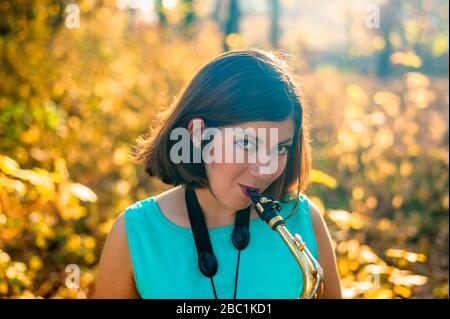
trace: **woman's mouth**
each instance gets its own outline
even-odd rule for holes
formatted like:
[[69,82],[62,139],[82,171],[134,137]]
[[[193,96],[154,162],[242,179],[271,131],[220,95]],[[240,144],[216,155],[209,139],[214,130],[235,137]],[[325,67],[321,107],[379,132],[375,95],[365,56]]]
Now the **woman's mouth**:
[[262,190],[259,188],[255,188],[250,186],[244,185],[238,183],[238,184],[240,187],[244,196],[249,197],[251,197],[248,195],[248,191],[259,193]]

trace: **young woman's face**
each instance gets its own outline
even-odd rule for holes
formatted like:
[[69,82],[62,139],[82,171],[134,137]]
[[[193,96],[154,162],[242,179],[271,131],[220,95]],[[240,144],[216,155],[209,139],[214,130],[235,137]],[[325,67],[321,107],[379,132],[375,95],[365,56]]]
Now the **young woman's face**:
[[[231,134],[226,134],[227,130],[223,128],[218,129],[221,133],[220,138],[215,138],[210,153],[221,160],[216,162],[205,164],[205,168],[211,191],[217,200],[224,206],[237,210],[247,207],[251,203],[246,191],[247,188],[257,189],[258,192],[262,192],[283,173],[287,163],[288,153],[293,140],[294,128],[294,122],[290,118],[282,122],[268,121],[258,121],[242,123],[236,126],[228,127],[228,130],[239,128],[244,132],[235,131]],[[217,154],[217,150],[222,150],[222,154]]]

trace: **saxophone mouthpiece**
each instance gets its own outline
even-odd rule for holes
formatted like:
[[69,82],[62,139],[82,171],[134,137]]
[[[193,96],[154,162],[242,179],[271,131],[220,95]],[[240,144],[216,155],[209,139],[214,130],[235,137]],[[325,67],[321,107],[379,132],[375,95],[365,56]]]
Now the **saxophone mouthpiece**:
[[247,189],[247,193],[249,196],[253,204],[256,205],[256,203],[258,203],[261,196],[260,194],[253,190]]
[[254,206],[256,211],[261,219],[272,227],[274,217],[278,217],[276,219],[281,221],[277,224],[284,223],[284,221],[278,213],[282,209],[278,201],[273,200],[271,196],[261,193],[259,193],[253,190],[246,190]]

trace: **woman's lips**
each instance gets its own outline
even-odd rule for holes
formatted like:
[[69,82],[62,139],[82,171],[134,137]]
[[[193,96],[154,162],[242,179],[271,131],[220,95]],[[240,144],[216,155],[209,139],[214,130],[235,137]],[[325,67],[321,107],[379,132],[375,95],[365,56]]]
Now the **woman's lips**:
[[261,190],[260,188],[256,188],[245,185],[239,184],[239,185],[241,189],[243,194],[247,197],[249,197],[248,192],[249,190],[255,192],[259,193]]

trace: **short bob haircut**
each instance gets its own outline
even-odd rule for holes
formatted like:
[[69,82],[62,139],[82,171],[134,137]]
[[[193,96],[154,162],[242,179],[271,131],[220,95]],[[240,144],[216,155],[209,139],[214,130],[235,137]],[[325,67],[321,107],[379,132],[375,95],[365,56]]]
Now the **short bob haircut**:
[[[295,127],[293,144],[288,153],[288,159],[284,172],[268,188],[267,193],[284,202],[297,199],[295,207],[297,207],[299,193],[305,191],[309,184],[309,176],[311,160],[309,141],[309,132],[307,111],[301,97],[300,89],[293,76],[292,70],[283,55],[255,49],[246,49],[227,52],[213,59],[200,70],[166,111],[160,114],[156,122],[160,126],[151,129],[147,135],[138,138],[133,157],[136,163],[144,164],[149,175],[157,177],[164,183],[175,186],[182,185],[193,188],[203,188],[209,186],[203,163],[173,163],[169,157],[171,146],[177,142],[170,139],[170,134],[173,129],[179,127],[187,128],[189,120],[202,117],[206,127],[213,127],[217,128],[237,125],[244,122],[257,121],[283,121],[292,117]],[[191,150],[193,145],[191,140]]]

